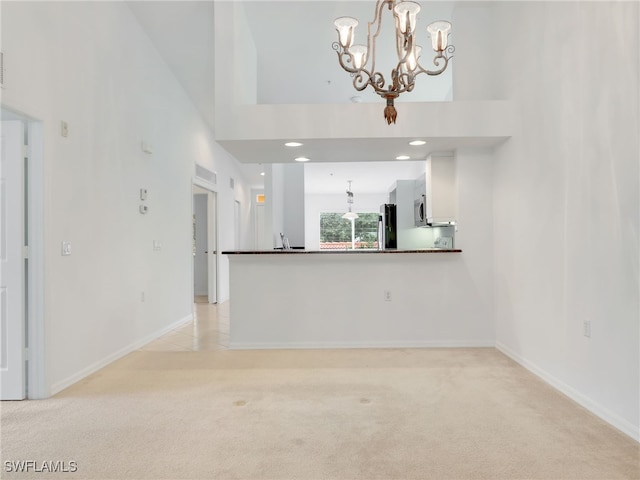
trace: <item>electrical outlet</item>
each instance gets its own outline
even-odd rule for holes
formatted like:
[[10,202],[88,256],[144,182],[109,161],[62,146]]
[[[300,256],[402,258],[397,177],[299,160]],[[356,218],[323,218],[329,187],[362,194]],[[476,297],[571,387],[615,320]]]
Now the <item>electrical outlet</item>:
[[385,290],[384,293],[384,299],[386,302],[390,302],[392,299],[391,291],[389,290]]
[[589,320],[585,320],[583,323],[583,335],[588,338],[592,337],[591,336],[591,321]]

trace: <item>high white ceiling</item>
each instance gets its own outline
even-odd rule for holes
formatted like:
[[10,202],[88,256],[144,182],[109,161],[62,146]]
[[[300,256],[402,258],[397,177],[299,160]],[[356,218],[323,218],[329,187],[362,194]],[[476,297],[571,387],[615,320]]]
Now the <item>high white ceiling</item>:
[[[375,0],[339,1],[288,0],[282,1],[260,0],[241,0],[257,52],[257,97],[259,103],[333,103],[350,102],[352,97],[359,95],[361,102],[379,102],[382,113],[383,100],[373,93],[354,91],[349,74],[340,69],[332,43],[337,39],[333,21],[338,16],[354,16],[360,20],[356,35],[356,42],[365,42],[366,22],[372,20]],[[214,128],[214,99],[215,62],[214,53],[214,1],[175,0],[171,1],[127,1],[128,5],[155,46],[209,125]],[[305,148],[314,152],[313,157],[343,162],[388,161],[401,154],[422,159],[426,157],[428,147],[408,147],[408,138],[380,138],[364,141],[360,139],[328,139],[305,142]],[[442,100],[450,97],[451,78],[448,72],[438,77],[419,78],[422,87],[402,96],[397,102]],[[265,163],[281,161],[281,142],[248,140],[233,151],[240,163],[255,162],[256,151],[260,151]],[[355,178],[356,170],[350,174],[363,190],[386,190],[392,173],[380,164],[380,168],[361,168],[362,180]],[[419,19],[420,29],[433,20],[451,19],[453,2],[423,2]],[[263,182],[260,165],[246,163],[243,168],[250,183],[255,187]],[[453,149],[457,145],[433,138],[430,150],[435,147],[441,150]],[[384,45],[393,45],[393,41],[386,42],[381,33],[377,56],[384,57]],[[322,185],[320,180],[311,178],[316,169],[306,168],[306,174],[311,184]],[[391,18],[383,17],[383,27],[390,25]],[[422,42],[428,47],[426,31]],[[332,168],[338,173],[340,166],[334,164]]]

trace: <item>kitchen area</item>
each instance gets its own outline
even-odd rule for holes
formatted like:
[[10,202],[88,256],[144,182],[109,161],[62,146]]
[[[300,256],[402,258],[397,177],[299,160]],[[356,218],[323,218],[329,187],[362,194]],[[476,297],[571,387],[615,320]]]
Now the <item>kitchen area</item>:
[[[349,207],[345,193],[321,196],[305,191],[305,165],[272,165],[265,186],[265,202],[271,199],[265,224],[272,235],[271,248],[223,252],[229,259],[230,285],[231,349],[293,348],[428,347],[492,346],[491,288],[481,280],[489,273],[492,256],[490,230],[482,221],[490,217],[490,211],[477,211],[478,201],[490,206],[490,152],[458,152],[431,156],[414,165],[404,178],[387,178],[387,188],[383,194],[358,193],[357,184],[353,183],[354,212],[377,211],[382,218],[380,243],[376,249],[319,250],[319,211],[347,211]],[[290,249],[282,249],[280,232],[286,235]],[[273,195],[269,182],[282,193]],[[395,229],[389,227],[395,210]],[[468,185],[470,169],[475,178]],[[395,246],[388,239],[395,234]]]
[[454,248],[456,225],[456,204],[455,159],[453,155],[445,155],[429,155],[423,164],[424,172],[414,179],[399,179],[394,182],[388,194],[388,202],[381,206],[380,217],[379,249],[405,249],[439,248],[450,249]]
[[258,208],[261,222],[255,231],[254,250],[282,249],[282,236],[286,237],[292,249],[318,250],[351,247],[351,235],[327,234],[322,225],[324,216],[330,215],[347,229],[350,222],[343,219],[350,208],[359,218],[355,219],[355,248],[399,249],[450,248],[454,246],[457,206],[456,160],[452,153],[442,153],[421,160],[386,162],[322,163],[266,165],[265,189],[251,191],[254,196],[264,201]]

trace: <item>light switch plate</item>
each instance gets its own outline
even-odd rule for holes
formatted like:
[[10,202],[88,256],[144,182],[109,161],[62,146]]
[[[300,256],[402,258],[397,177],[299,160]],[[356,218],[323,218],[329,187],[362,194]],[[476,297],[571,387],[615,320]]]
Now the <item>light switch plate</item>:
[[153,146],[144,141],[141,142],[141,147],[142,151],[148,154],[153,154]]
[[62,241],[61,246],[61,253],[63,256],[67,256],[71,255],[71,242],[69,241]]

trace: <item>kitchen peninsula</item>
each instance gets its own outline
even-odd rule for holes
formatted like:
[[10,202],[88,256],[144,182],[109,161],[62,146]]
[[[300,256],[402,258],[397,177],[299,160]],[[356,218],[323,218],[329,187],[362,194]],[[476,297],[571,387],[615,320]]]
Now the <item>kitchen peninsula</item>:
[[493,346],[492,330],[474,312],[478,299],[473,297],[476,289],[459,249],[418,249],[414,250],[352,250],[330,251],[284,250],[252,251],[227,251],[230,269],[230,348],[237,349],[295,348],[426,347]]

